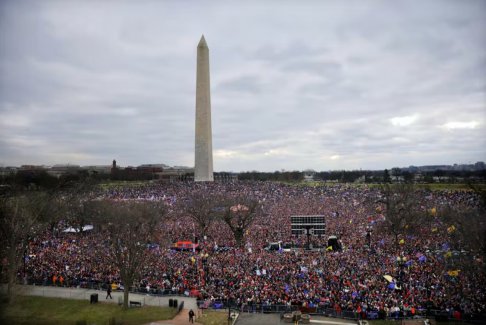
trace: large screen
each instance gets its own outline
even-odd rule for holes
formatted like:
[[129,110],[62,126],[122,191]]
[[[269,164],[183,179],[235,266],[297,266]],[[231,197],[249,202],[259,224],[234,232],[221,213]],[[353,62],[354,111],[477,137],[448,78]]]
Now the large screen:
[[325,215],[297,215],[295,216],[291,216],[291,225],[292,235],[312,235],[316,236],[325,234]]

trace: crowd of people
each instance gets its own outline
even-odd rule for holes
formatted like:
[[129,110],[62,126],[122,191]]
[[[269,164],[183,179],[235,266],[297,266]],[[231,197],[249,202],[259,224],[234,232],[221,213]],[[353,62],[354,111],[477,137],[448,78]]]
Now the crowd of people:
[[[363,314],[370,312],[397,313],[406,311],[410,316],[424,309],[437,309],[465,315],[486,313],[486,282],[483,257],[475,252],[465,252],[451,237],[450,224],[439,224],[432,229],[428,226],[397,238],[381,227],[386,214],[379,189],[341,185],[329,186],[294,186],[267,182],[205,183],[179,183],[110,188],[95,193],[96,197],[114,200],[140,200],[163,201],[171,212],[177,212],[178,218],[163,218],[160,223],[158,241],[147,246],[148,253],[140,279],[136,284],[122,283],[117,268],[106,262],[107,247],[102,234],[96,229],[82,233],[65,233],[61,231],[69,225],[61,221],[57,228],[31,240],[28,255],[18,275],[39,283],[72,286],[82,286],[88,283],[109,283],[121,287],[134,285],[150,292],[171,292],[194,295],[214,301],[229,301],[240,306],[275,305],[295,305],[331,308],[337,312],[351,311]],[[257,217],[245,233],[245,245],[237,247],[233,233],[224,222],[216,220],[203,237],[197,223],[184,214],[182,202],[197,190],[209,196],[223,192],[238,196],[250,196],[259,201],[264,212]],[[415,203],[425,212],[433,210],[436,215],[445,207],[472,208],[479,206],[479,198],[471,191],[430,191],[420,190],[420,200]],[[292,236],[290,220],[291,215],[325,215],[327,235],[312,237],[313,246],[323,248],[319,250],[305,250],[307,236]],[[173,243],[180,240],[199,241],[198,251],[176,251],[170,248]],[[269,242],[290,242],[296,248],[289,251],[264,249]],[[330,235],[336,236],[342,244],[342,250],[334,250],[326,245]]]

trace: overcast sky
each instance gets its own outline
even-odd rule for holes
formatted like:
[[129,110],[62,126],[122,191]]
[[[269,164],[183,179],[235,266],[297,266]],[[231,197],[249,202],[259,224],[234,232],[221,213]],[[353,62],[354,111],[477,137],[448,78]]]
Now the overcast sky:
[[374,169],[414,165],[486,162],[486,1],[210,1],[1,1],[0,7],[0,166],[67,163],[84,165],[109,164],[113,158],[122,166],[152,163],[194,166],[196,50],[201,34],[205,36],[210,52],[214,171]]

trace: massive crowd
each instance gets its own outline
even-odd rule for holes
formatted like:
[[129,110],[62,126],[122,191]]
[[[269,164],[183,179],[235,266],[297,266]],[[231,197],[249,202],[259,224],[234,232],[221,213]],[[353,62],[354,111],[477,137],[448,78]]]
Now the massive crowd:
[[[203,191],[207,194],[228,193],[253,197],[259,200],[266,212],[257,218],[245,234],[245,246],[236,249],[234,238],[228,227],[219,221],[212,225],[205,238],[201,238],[199,227],[189,217],[169,218],[161,221],[159,241],[147,248],[150,253],[143,266],[142,279],[135,285],[151,290],[196,294],[205,299],[231,301],[240,305],[286,305],[297,304],[311,307],[320,306],[340,311],[393,313],[399,311],[413,314],[422,309],[430,308],[465,314],[484,313],[486,309],[486,282],[482,256],[463,251],[450,240],[451,232],[446,223],[433,229],[424,226],[412,234],[401,236],[399,246],[394,237],[379,226],[385,216],[378,189],[340,185],[320,187],[293,186],[266,182],[210,183],[182,183],[177,183],[107,189],[94,194],[98,197],[119,200],[153,200],[165,202],[170,210],[181,209],[179,203],[196,191]],[[18,274],[32,281],[70,286],[91,283],[114,283],[122,285],[134,285],[121,283],[118,270],[106,261],[107,248],[101,233],[95,229],[82,234],[51,231],[31,240],[27,261]],[[326,215],[326,236],[312,238],[314,245],[324,247],[321,251],[309,251],[302,249],[271,251],[263,249],[268,243],[281,240],[302,247],[308,239],[304,236],[296,237],[291,235],[290,215]],[[478,197],[471,192],[423,190],[417,203],[424,211],[432,209],[439,211],[445,206],[474,207],[480,203]],[[175,251],[170,249],[171,244],[179,240],[193,240],[198,237],[201,251]],[[326,249],[327,235],[337,235],[344,249],[338,251]],[[57,228],[63,229],[68,226],[61,222]]]

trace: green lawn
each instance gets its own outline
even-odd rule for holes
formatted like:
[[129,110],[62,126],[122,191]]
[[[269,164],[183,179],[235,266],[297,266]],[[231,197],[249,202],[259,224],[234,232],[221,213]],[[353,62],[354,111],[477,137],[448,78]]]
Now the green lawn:
[[152,183],[151,181],[147,180],[136,180],[134,181],[107,181],[103,182],[98,185],[99,186],[103,189],[111,189],[121,187],[121,188],[130,187],[140,187],[148,185]]
[[[452,184],[442,183],[435,183],[431,184],[418,184],[417,186],[421,188],[428,188],[432,190],[465,190],[472,191],[471,187],[467,184],[460,184],[456,183]],[[486,188],[486,184],[473,184],[480,189],[485,190]]]
[[[298,186],[309,187],[330,187],[338,185],[343,185],[350,186],[356,188],[366,187],[373,188],[381,188],[384,184],[376,183],[330,183],[318,182],[315,181],[311,182],[306,182],[286,183],[286,184]],[[444,190],[454,191],[458,190],[462,190],[471,191],[471,187],[467,184],[453,183],[431,183],[429,184],[413,184],[418,189],[429,189],[433,191]],[[486,184],[475,184],[479,189],[486,190]],[[391,185],[394,186],[394,184]]]
[[228,315],[227,311],[211,311],[205,310],[203,315],[195,320],[198,322],[204,325],[227,325],[228,323]]
[[132,308],[125,311],[119,306],[115,304],[105,303],[90,304],[89,301],[29,296],[16,296],[14,305],[7,305],[3,302],[0,306],[0,324],[9,324],[18,325],[37,324],[46,325],[50,324],[73,325],[80,321],[85,321],[87,325],[95,324],[100,325],[108,325],[111,319],[115,318],[117,324],[129,325],[144,324],[152,321],[170,319],[176,315],[176,311],[172,308],[145,306],[141,308]]

